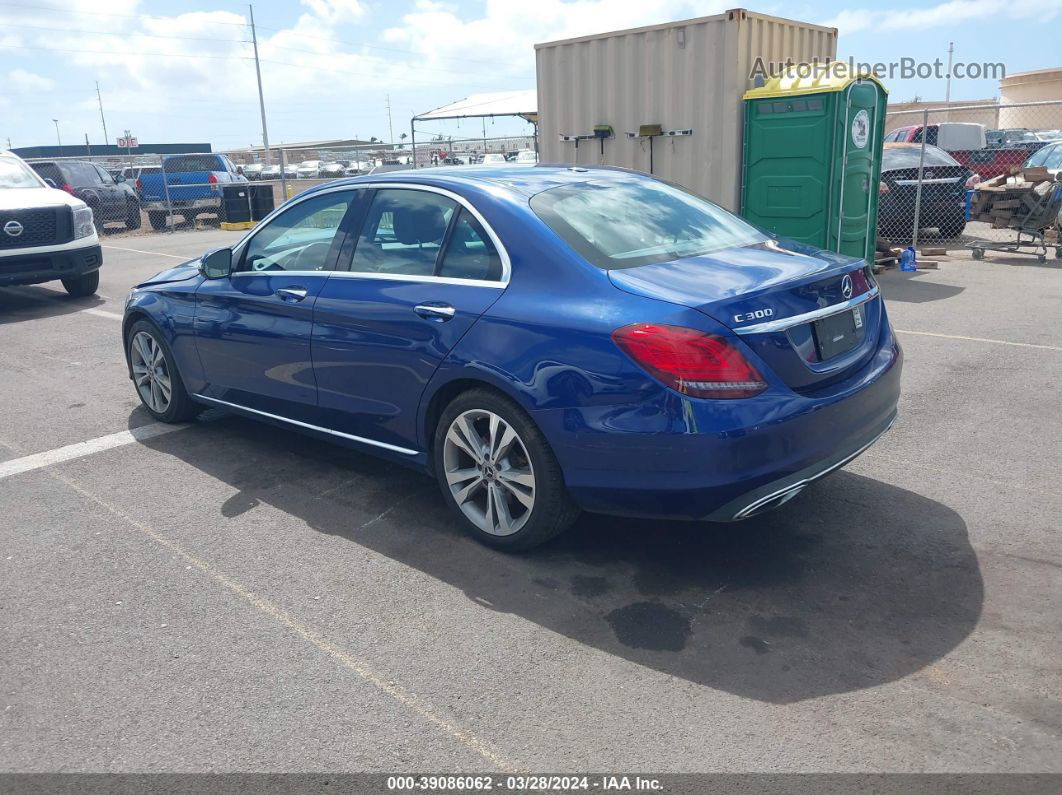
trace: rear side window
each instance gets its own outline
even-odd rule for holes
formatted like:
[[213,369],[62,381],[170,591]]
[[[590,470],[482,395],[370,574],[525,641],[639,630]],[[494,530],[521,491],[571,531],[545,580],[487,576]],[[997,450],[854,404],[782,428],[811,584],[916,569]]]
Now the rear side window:
[[501,259],[493,242],[480,223],[467,209],[462,207],[454,224],[437,273],[441,277],[497,281],[502,278],[502,268]]
[[453,200],[431,192],[406,189],[378,190],[374,197],[357,243],[350,269],[354,272],[434,276],[436,263],[451,218],[458,205]]
[[766,240],[764,234],[744,221],[710,202],[670,184],[648,178],[632,177],[599,182],[584,182],[546,190],[533,197],[529,205],[549,228],[592,264],[604,269],[626,268],[696,256],[731,247],[751,245]]
[[211,155],[183,155],[167,158],[164,162],[164,168],[168,172],[225,171],[224,167],[217,156]]

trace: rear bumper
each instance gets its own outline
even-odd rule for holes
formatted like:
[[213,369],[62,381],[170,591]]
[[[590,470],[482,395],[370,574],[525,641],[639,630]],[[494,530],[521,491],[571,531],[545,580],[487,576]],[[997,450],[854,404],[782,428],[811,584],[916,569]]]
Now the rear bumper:
[[846,464],[876,441],[895,422],[903,357],[887,331],[876,354],[861,371],[845,383],[813,397],[798,395],[765,395],[738,401],[689,400],[673,393],[655,404],[544,410],[532,414],[552,444],[574,499],[585,511],[648,518],[724,521],[738,521],[784,503],[813,481]]
[[213,198],[171,199],[169,203],[165,201],[146,201],[142,202],[142,208],[149,211],[166,211],[171,208],[174,210],[191,209],[213,209],[221,207],[221,197]]
[[82,248],[33,254],[26,254],[15,256],[0,256],[0,286],[9,285],[26,285],[76,277],[97,270],[101,267],[103,260],[100,246],[96,244]]

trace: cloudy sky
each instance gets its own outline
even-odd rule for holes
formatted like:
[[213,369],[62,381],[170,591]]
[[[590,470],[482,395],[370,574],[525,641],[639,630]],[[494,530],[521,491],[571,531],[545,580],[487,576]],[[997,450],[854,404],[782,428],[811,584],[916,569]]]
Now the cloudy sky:
[[[407,130],[410,116],[473,93],[534,87],[534,42],[712,14],[740,4],[734,0],[461,0],[256,0],[255,7],[271,143],[337,137],[388,138],[387,98],[389,94],[395,135]],[[94,86],[99,80],[111,142],[126,127],[144,141],[206,141],[221,149],[260,143],[261,133],[246,4],[224,0],[0,0],[0,147],[55,143],[57,118],[63,143],[104,140]],[[907,56],[920,60],[944,59],[950,39],[958,61],[1001,60],[1010,72],[1058,66],[1061,0],[1029,0],[1008,4],[992,0],[896,0],[886,7],[861,0],[750,5],[750,10],[839,27],[839,56],[884,63]],[[943,80],[886,80],[894,100],[943,98]],[[996,80],[953,81],[953,99],[991,98],[999,92]],[[430,126],[431,131],[460,136],[478,134],[478,122]],[[487,132],[501,134],[526,130],[521,122],[497,122]]]

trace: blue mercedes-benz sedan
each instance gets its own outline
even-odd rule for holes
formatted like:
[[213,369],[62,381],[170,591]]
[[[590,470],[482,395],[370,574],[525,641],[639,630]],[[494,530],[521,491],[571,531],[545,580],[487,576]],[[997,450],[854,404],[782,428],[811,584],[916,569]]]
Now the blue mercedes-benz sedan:
[[643,174],[607,168],[506,166],[409,171],[330,182],[306,191],[280,207],[233,247],[215,250],[139,285],[128,296],[123,331],[129,374],[147,410],[162,422],[181,422],[210,405],[312,433],[424,469],[437,478],[445,501],[475,538],[502,549],[527,549],[563,531],[582,510],[633,516],[734,522],[777,507],[866,449],[895,421],[902,357],[872,273],[862,261],[776,239],[702,198]]

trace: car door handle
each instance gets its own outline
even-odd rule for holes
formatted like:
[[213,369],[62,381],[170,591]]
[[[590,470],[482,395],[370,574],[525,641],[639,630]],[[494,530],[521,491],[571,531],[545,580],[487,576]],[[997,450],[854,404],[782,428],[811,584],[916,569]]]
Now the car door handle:
[[289,302],[296,302],[304,300],[309,292],[305,289],[300,287],[293,287],[289,288],[279,288],[274,293],[283,300]]
[[430,304],[421,304],[414,307],[414,311],[423,318],[439,322],[443,322],[448,321],[453,318],[456,312],[455,308],[449,305],[440,303],[432,303]]

